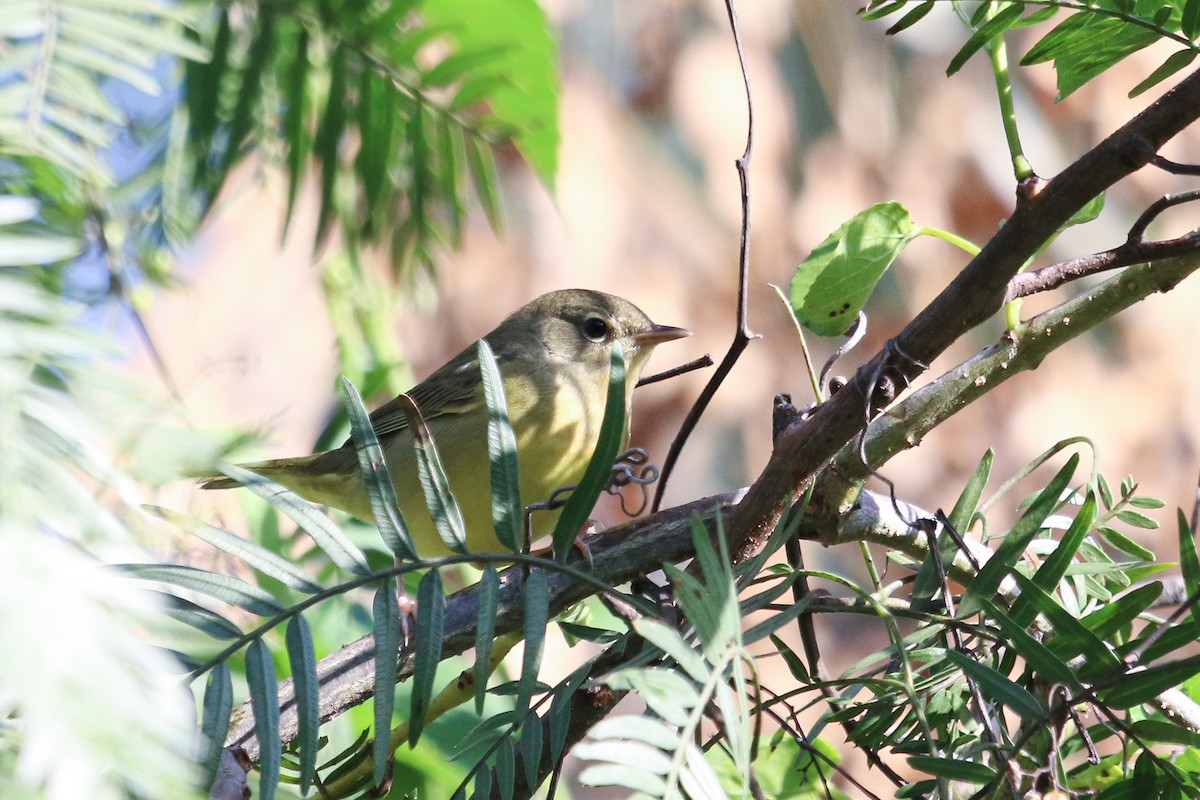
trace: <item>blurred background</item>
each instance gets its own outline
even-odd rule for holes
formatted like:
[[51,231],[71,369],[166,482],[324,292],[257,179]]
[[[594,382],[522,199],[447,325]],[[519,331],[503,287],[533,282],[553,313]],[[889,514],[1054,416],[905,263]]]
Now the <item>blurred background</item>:
[[[740,209],[735,163],[745,144],[746,114],[743,87],[723,6],[712,0],[615,4],[598,0],[546,0],[562,49],[561,149],[557,186],[544,186],[515,153],[501,162],[503,230],[493,231],[482,212],[469,216],[461,248],[445,252],[436,273],[394,283],[385,257],[367,265],[389,297],[397,358],[416,381],[541,292],[573,285],[625,295],[658,322],[689,327],[696,336],[658,351],[648,371],[662,370],[709,352],[719,361],[734,334]],[[979,55],[950,80],[944,68],[966,38],[948,3],[896,38],[884,36],[888,22],[864,23],[845,0],[756,0],[739,8],[756,116],[751,185],[750,325],[762,338],[749,347],[686,447],[665,499],[669,506],[749,484],[770,457],[771,401],[776,392],[791,392],[799,405],[813,400],[792,320],[769,284],[786,287],[798,262],[840,223],[871,204],[892,199],[906,205],[917,224],[945,228],[982,245],[1011,211],[1015,189],[989,71]],[[266,164],[245,164],[192,250],[183,255],[178,289],[158,296],[147,316],[148,331],[182,397],[182,417],[195,428],[246,429],[258,436],[246,456],[278,457],[308,453],[337,408],[335,382],[342,369],[324,288],[323,259],[341,257],[336,241],[314,256],[315,186],[302,193],[295,219],[284,236],[285,180]],[[1113,485],[1132,473],[1144,493],[1166,500],[1166,533],[1131,532],[1167,561],[1174,555],[1173,508],[1191,506],[1200,469],[1200,371],[1197,367],[1199,284],[1194,278],[1083,337],[965,410],[885,467],[902,498],[929,509],[950,507],[985,449],[997,451],[994,475],[1002,479],[1066,436],[1091,437]],[[1017,112],[1026,151],[1038,175],[1051,177],[1149,103],[1157,91],[1130,101],[1128,94],[1169,52],[1150,47],[1059,103],[1050,65],[1014,70]],[[868,305],[868,340],[835,370],[848,375],[921,309],[967,263],[967,255],[940,241],[921,237],[908,248]],[[1193,187],[1194,182],[1147,168],[1112,192],[1099,221],[1061,236],[1040,265],[1115,247],[1144,208],[1160,195]],[[702,371],[642,389],[635,398],[633,443],[648,447],[657,464],[710,372]],[[883,642],[878,623],[864,621],[820,632],[836,672]],[[230,511],[231,496],[200,495],[187,480],[165,484],[155,502],[208,517]],[[927,374],[933,378],[1001,336],[1004,322],[997,316],[951,350]],[[808,565],[859,574],[861,556],[808,547]],[[1150,236],[1178,235],[1198,224],[1187,205],[1160,218]],[[1163,151],[1178,162],[1200,163],[1200,131],[1192,129]],[[144,350],[127,363],[152,394],[165,394],[163,381]],[[1024,303],[1026,317],[1082,290],[1073,285]],[[1049,28],[1042,25],[1008,41],[1013,61]],[[575,659],[558,646],[550,651],[552,681]],[[812,341],[819,364],[837,342]],[[601,515],[610,525],[622,521],[614,506]]]

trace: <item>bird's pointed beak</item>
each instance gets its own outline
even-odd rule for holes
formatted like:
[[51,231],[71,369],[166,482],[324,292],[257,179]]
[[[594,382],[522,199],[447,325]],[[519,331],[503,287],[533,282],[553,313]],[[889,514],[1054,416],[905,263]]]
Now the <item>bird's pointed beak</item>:
[[631,337],[634,343],[640,347],[644,346],[651,347],[665,342],[690,336],[693,332],[682,328],[664,325],[654,325],[649,329],[635,334]]

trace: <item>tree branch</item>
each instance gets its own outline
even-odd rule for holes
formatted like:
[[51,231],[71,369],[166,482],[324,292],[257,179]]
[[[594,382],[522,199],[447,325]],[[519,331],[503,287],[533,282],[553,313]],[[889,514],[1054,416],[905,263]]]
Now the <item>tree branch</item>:
[[867,425],[866,393],[879,375],[892,374],[902,383],[914,377],[961,336],[1001,309],[1011,279],[1028,259],[1086,203],[1118,181],[1150,162],[1160,147],[1200,116],[1200,71],[1187,78],[1049,182],[1023,184],[1015,213],[972,261],[884,350],[859,369],[854,380],[825,403],[808,419],[783,433],[770,461],[738,507],[730,523],[730,546],[737,557],[758,550],[782,513],[810,483],[814,475]]

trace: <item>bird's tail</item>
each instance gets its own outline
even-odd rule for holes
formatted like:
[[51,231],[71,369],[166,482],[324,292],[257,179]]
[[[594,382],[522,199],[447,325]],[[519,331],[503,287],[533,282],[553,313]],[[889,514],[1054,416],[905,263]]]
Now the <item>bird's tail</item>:
[[[314,462],[321,456],[327,456],[326,452],[313,455],[241,464],[239,466],[265,477],[290,486],[296,478],[319,475],[322,471]],[[218,490],[236,488],[242,485],[238,480],[224,476],[210,476],[201,476],[201,489]]]

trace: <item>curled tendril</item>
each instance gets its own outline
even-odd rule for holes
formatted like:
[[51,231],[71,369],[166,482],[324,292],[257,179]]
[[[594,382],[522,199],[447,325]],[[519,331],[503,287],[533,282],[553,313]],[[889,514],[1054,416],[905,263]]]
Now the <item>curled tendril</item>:
[[[613,465],[610,483],[605,492],[620,498],[622,512],[629,517],[636,517],[644,511],[650,499],[647,487],[657,481],[660,473],[657,466],[649,463],[648,453],[643,448],[633,447],[621,454]],[[627,496],[622,492],[624,488],[631,485],[637,486],[640,490],[640,502],[632,511],[627,504]]]
[[[649,455],[643,448],[633,447],[618,456],[611,470],[610,484],[605,491],[611,495],[617,496],[620,500],[622,512],[631,518],[643,512],[649,503],[649,493],[647,487],[658,480],[660,472],[657,466],[649,463]],[[564,506],[571,493],[577,488],[577,484],[568,484],[555,489],[546,500],[529,504],[525,508],[525,536],[527,549],[532,535],[532,519],[534,512],[555,510]],[[642,494],[640,503],[633,511],[627,506],[627,499],[622,490],[629,485],[637,486]]]

